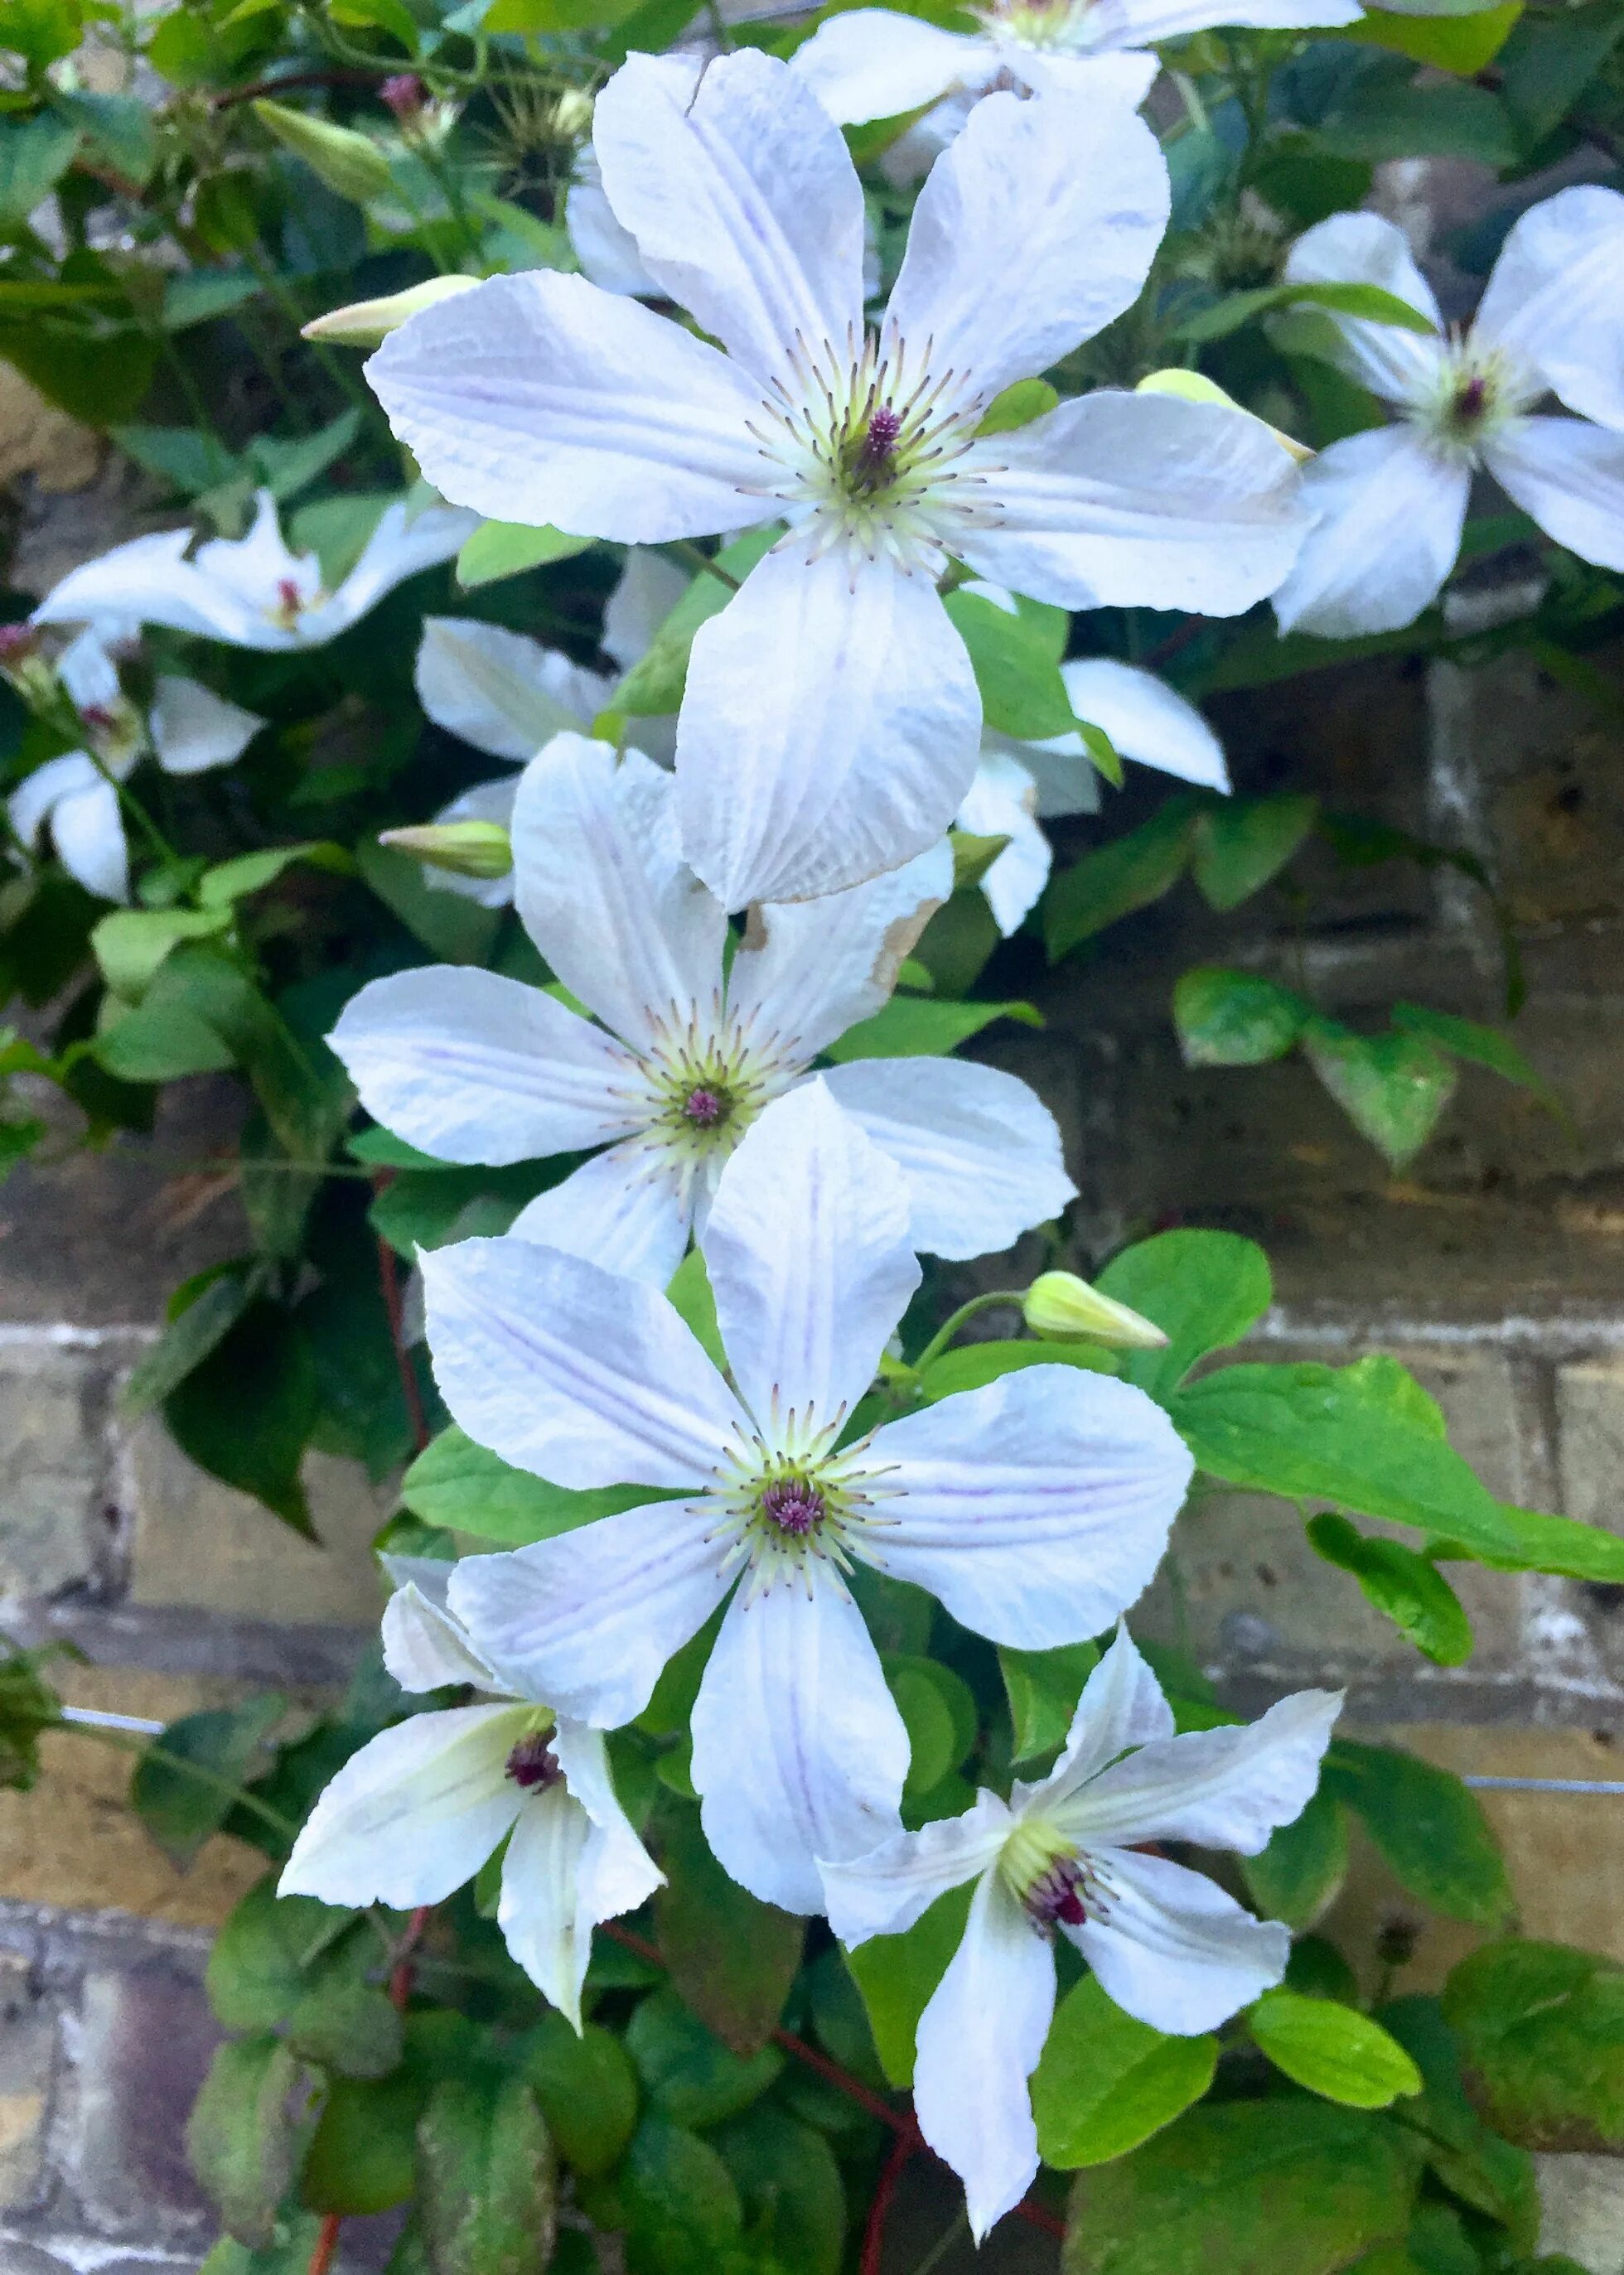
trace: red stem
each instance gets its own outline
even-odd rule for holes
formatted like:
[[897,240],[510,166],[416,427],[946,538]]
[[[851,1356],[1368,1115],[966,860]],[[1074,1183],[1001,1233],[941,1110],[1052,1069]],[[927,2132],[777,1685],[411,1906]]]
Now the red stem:
[[389,1980],[389,1997],[397,2010],[404,2013],[411,1997],[414,1980],[414,1954],[432,1914],[432,1907],[421,1906],[412,1911],[400,1943],[397,1947]]
[[866,2221],[859,2259],[859,2275],[880,2275],[886,2226],[900,2179],[920,2142],[916,2128],[898,2131],[877,2183]]
[[264,96],[275,97],[285,89],[344,85],[373,86],[393,67],[381,61],[374,70],[335,67],[322,70],[313,70],[257,81],[213,97],[210,107],[216,111]]
[[323,2218],[309,2262],[308,2275],[328,2275],[332,2264],[339,2237],[343,2215],[329,2214]]

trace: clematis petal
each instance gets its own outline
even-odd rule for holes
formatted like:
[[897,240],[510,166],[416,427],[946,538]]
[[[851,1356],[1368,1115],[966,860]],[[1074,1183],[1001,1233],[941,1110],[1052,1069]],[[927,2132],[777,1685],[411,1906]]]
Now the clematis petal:
[[453,1565],[442,1564],[437,1583],[420,1571],[429,1560],[390,1560],[397,1568],[409,1562],[413,1568],[410,1578],[391,1573],[397,1582],[382,1616],[381,1642],[385,1667],[404,1689],[419,1693],[450,1685],[469,1685],[492,1694],[506,1689],[488,1665],[472,1647],[459,1623],[449,1614],[447,1592]]
[[[59,655],[56,663],[57,676],[76,708],[82,713],[95,707],[115,712],[125,701],[117,663],[110,649],[114,644],[114,628],[105,617],[75,636]],[[117,628],[122,638],[139,642],[140,624],[127,621]]]
[[272,609],[285,594],[294,594],[302,607],[314,601],[321,591],[321,573],[318,558],[313,552],[293,553],[282,534],[276,500],[268,487],[256,491],[254,517],[246,533],[239,539],[212,538],[198,547],[194,558],[200,574],[255,609]]
[[823,1079],[816,1077],[767,1106],[724,1166],[702,1239],[722,1342],[741,1394],[767,1441],[793,1443],[851,1411],[873,1379],[880,1357],[921,1279],[909,1234],[910,1201],[903,1177],[851,1117],[842,1112]]
[[1125,1750],[1173,1737],[1174,1716],[1157,1679],[1120,1621],[1115,1637],[1089,1676],[1074,1714],[1062,1750],[1048,1778],[1035,1785],[1019,1784],[1014,1788],[1017,1802],[1029,1799],[1039,1808],[1057,1808]]
[[1224,616],[1240,613],[1274,589],[1295,556],[1303,529],[1295,464],[1264,424],[1243,412],[1167,396],[1100,390],[1065,403],[1023,429],[978,442],[963,463],[982,473],[1001,510],[996,527],[966,529],[958,549],[978,573],[1070,608],[1144,605]]
[[811,87],[830,117],[843,125],[892,118],[922,108],[959,83],[982,85],[996,72],[996,57],[990,41],[946,31],[921,19],[879,8],[857,8],[828,18],[795,53],[790,68]]
[[978,1886],[963,1940],[918,2024],[914,2087],[914,2109],[925,2140],[963,2181],[971,2233],[977,2241],[1024,2196],[1038,2172],[1039,2152],[1027,2081],[1038,2062],[1053,2018],[1056,1984],[1054,1954],[997,1873],[989,1871]]
[[525,771],[515,804],[512,825],[517,905],[522,920],[556,977],[633,1047],[681,1033],[695,1017],[706,1024],[720,1014],[726,914],[683,864],[677,846],[674,790],[669,776],[637,752],[617,763],[613,748],[574,733],[557,736]]
[[909,1740],[861,1615],[830,1568],[820,1567],[778,1581],[752,1595],[744,1587],[732,1600],[706,1669],[691,1717],[693,1782],[701,1795],[701,1819],[706,1840],[729,1874],[761,1900],[792,1912],[814,1913],[824,1906],[818,1858],[840,1858],[870,1849],[895,1826],[909,1758]]
[[954,373],[963,395],[989,398],[1013,381],[1046,369],[1108,323],[1137,298],[1167,223],[1169,177],[1155,138],[1132,111],[1115,103],[1089,110],[1084,117],[1087,163],[1079,163],[1079,117],[1069,104],[1025,101],[1001,92],[978,103],[963,132],[932,170],[916,205],[904,259],[889,304],[884,333],[919,349],[928,340],[933,374]]
[[1469,472],[1431,451],[1414,427],[1401,424],[1353,435],[1326,448],[1305,471],[1303,496],[1316,518],[1293,567],[1273,597],[1281,632],[1300,630],[1326,638],[1345,638],[1399,628],[1413,621],[1436,597],[1458,554],[1469,488]]
[[1223,26],[1285,30],[1337,26],[1358,21],[1363,12],[1356,0],[1123,0],[1116,13],[1124,39],[1135,45],[1152,45],[1207,28]]
[[1483,296],[1473,326],[1473,340],[1500,348],[1537,372],[1570,409],[1611,427],[1624,427],[1624,313],[1617,283],[1624,257],[1624,196],[1598,185],[1581,184],[1561,191],[1524,213],[1510,230]]
[[490,516],[632,542],[710,533],[773,518],[778,505],[750,494],[760,477],[758,448],[745,427],[761,410],[759,389],[718,351],[635,301],[605,292],[578,276],[537,270],[498,278],[424,310],[389,336],[364,368],[395,429],[438,490]]
[[929,1821],[917,1831],[895,1831],[872,1849],[842,1861],[820,1860],[830,1929],[842,1943],[854,1947],[873,1937],[905,1933],[941,1894],[980,1875],[996,1861],[1013,1824],[1009,1806],[992,1791],[981,1788],[971,1810],[958,1817]]
[[[1227,792],[1231,787],[1221,744],[1195,706],[1152,673],[1109,658],[1076,658],[1061,665],[1061,676],[1076,716],[1104,730],[1122,757],[1197,785]],[[1042,797],[1043,776],[1039,772],[1039,814],[1049,811]]]
[[817,902],[756,904],[732,966],[728,988],[729,1015],[780,1063],[805,1063],[856,1024],[874,1015],[892,995],[899,969],[932,916],[952,894],[952,857],[945,840],[903,866]]
[[593,1832],[592,1822],[562,1782],[523,1797],[502,1867],[497,1922],[513,1959],[554,2006],[579,2030],[582,1986],[591,1954],[592,1921],[581,1918],[580,1871]]
[[49,818],[51,836],[64,868],[90,892],[110,901],[127,902],[130,896],[128,847],[117,790],[113,784],[99,777],[93,782],[59,796],[51,805]]
[[1207,1878],[1163,1858],[1114,1848],[1090,1858],[1108,1875],[1110,1890],[1104,1917],[1089,1916],[1084,1926],[1061,1928],[1088,1961],[1107,1994],[1127,2013],[1166,2034],[1194,2036],[1213,2029],[1282,1979],[1290,1951],[1290,1931],[1278,1922],[1259,1922]]
[[[605,604],[601,646],[623,672],[628,670],[646,654],[658,629],[684,594],[690,580],[686,573],[667,557],[646,547],[632,547],[627,551],[620,575]],[[640,735],[655,722],[638,720]]]
[[136,538],[68,573],[34,609],[33,621],[47,624],[80,622],[118,615],[240,645],[269,648],[292,646],[291,635],[277,631],[261,608],[248,604],[233,590],[206,575],[185,557],[193,533],[185,528]]
[[390,504],[385,510],[351,572],[330,599],[310,608],[298,627],[302,644],[310,645],[330,639],[364,616],[384,596],[411,577],[454,557],[479,525],[477,514],[436,503],[416,508],[404,498]]
[[611,1038],[538,988],[473,966],[440,965],[399,972],[369,983],[350,1000],[329,1039],[374,1117],[421,1150],[446,1160],[497,1165],[601,1145],[638,1127],[641,1087],[637,1064]]
[[838,548],[812,558],[804,537],[789,538],[758,564],[734,601],[695,635],[677,737],[678,800],[685,858],[726,908],[826,895],[904,864],[943,835],[973,775],[981,707],[968,655],[927,575],[906,572],[888,555],[852,562]]
[[90,792],[104,785],[104,779],[88,753],[79,750],[57,756],[34,768],[7,798],[6,808],[11,828],[21,843],[31,848],[37,845],[42,830],[57,805],[64,799]]
[[585,1813],[600,1839],[589,1862],[583,1893],[593,1907],[593,1923],[637,1908],[666,1878],[646,1853],[617,1796],[601,1731],[565,1718],[557,1722],[551,1745],[572,1795]]
[[557,733],[588,726],[608,696],[608,683],[561,653],[501,626],[463,618],[426,617],[416,662],[415,686],[425,713],[437,726],[493,755],[520,762],[529,760]]
[[421,1714],[382,1732],[354,1754],[326,1787],[298,1835],[278,1884],[278,1893],[311,1894],[333,1904],[362,1906],[376,1901],[404,1908],[442,1901],[477,1872],[517,1818],[521,1791],[505,1772],[508,1756],[533,1718],[533,1709],[522,1704],[478,1706]]
[[1539,417],[1516,420],[1484,449],[1484,463],[1507,495],[1552,537],[1586,560],[1610,569],[1624,569],[1624,435],[1575,419]]
[[807,351],[862,336],[864,208],[860,185],[843,140],[811,91],[783,62],[749,47],[705,62],[697,57],[631,55],[596,99],[593,142],[609,204],[658,283],[762,382],[784,378]]
[[1328,318],[1341,339],[1342,365],[1349,375],[1387,401],[1402,404],[1421,398],[1436,381],[1442,353],[1443,321],[1434,294],[1417,267],[1404,234],[1394,223],[1374,213],[1353,212],[1333,215],[1307,231],[1293,246],[1284,271],[1287,283],[1354,283],[1371,284],[1406,302],[1430,321],[1439,336],[1431,337],[1390,323],[1334,314]]
[[158,675],[149,716],[150,735],[160,766],[172,775],[188,775],[236,761],[266,721],[195,681],[179,676]]
[[525,1205],[509,1228],[511,1236],[589,1259],[603,1269],[663,1289],[687,1249],[692,1208],[689,1166],[651,1141],[634,1138],[608,1149]]
[[1276,1828],[1299,1817],[1318,1786],[1321,1763],[1342,1700],[1341,1694],[1311,1689],[1280,1699],[1255,1724],[1163,1736],[1104,1768],[1067,1802],[1059,1820],[1086,1847],[1129,1845],[1175,1839],[1255,1856]]
[[[437,823],[466,820],[493,821],[510,830],[519,777],[514,774],[471,787],[449,802],[433,817]],[[494,878],[473,877],[426,865],[423,872],[425,882],[434,889],[452,892],[491,909],[510,906],[514,891],[512,871]]]
[[957,814],[957,827],[971,835],[985,837],[1005,836],[1009,842],[981,876],[981,887],[1002,937],[1013,935],[1042,893],[1052,865],[1048,840],[1036,822],[1037,786],[1032,773],[1011,750],[991,747],[986,737],[976,775]]
[[575,175],[566,193],[565,227],[582,273],[594,284],[616,295],[660,298],[660,289],[644,267],[635,239],[616,220],[604,191],[595,156],[588,146],[578,153]]
[[1075,103],[1114,103],[1136,111],[1146,98],[1160,71],[1159,59],[1152,54],[1103,49],[1076,55],[1052,50],[1023,50],[1016,62],[1011,48],[1001,49],[1005,67],[1025,80],[1035,94],[1055,96]]
[[458,1563],[449,1592],[452,1608],[478,1647],[563,1714],[602,1728],[619,1727],[642,1712],[668,1659],[700,1629],[726,1591],[708,1502],[672,1501],[643,1505],[510,1553],[467,1557]]
[[1027,1085],[1007,1072],[972,1062],[919,1056],[891,1060],[860,1059],[828,1069],[823,1078],[835,1099],[903,1172],[911,1209],[908,1236],[915,1249],[956,1259],[1001,1252],[1031,1227],[1058,1215],[1076,1190],[1064,1167],[1061,1135],[1052,1115]]
[[1163,1413],[1142,1393],[1115,1379],[1039,1364],[881,1427],[871,1443],[874,1466],[890,1464],[898,1497],[883,1504],[888,1527],[863,1542],[863,1552],[882,1569],[925,1587],[972,1631],[1023,1648],[1046,1649],[1096,1633],[1137,1598],[1152,1576],[1192,1472],[1191,1457]]
[[745,1429],[744,1417],[724,1382],[678,1315],[660,1294],[573,1256],[510,1236],[467,1240],[420,1254],[434,1376],[454,1417],[472,1437],[513,1463],[568,1487],[599,1487],[620,1482],[681,1488],[707,1481],[725,1442]]

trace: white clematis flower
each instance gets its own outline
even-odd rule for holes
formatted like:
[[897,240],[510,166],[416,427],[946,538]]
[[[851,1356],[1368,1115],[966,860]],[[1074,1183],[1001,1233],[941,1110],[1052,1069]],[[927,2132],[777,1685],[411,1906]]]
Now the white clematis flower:
[[110,901],[126,902],[130,897],[129,848],[117,787],[149,752],[170,775],[187,775],[232,763],[266,722],[187,677],[160,673],[145,722],[123,691],[112,648],[133,628],[121,623],[87,629],[72,641],[57,661],[57,676],[79,715],[87,746],[49,760],[28,775],[5,802],[11,828],[22,844],[34,848],[48,828],[62,865],[88,891]]
[[[758,908],[728,971],[726,912],[680,861],[670,777],[643,757],[570,734],[557,737],[522,775],[511,820],[517,911],[547,964],[602,1026],[525,983],[469,966],[437,966],[373,981],[349,1001],[329,1039],[375,1118],[440,1159],[495,1165],[604,1145],[608,1147],[521,1211],[512,1232],[663,1287],[676,1268],[735,1148],[769,1100],[804,1082],[815,1055],[887,1001],[902,959],[952,886],[946,845],[827,905]],[[969,1060],[857,1059],[822,1078],[905,1175],[916,1246],[956,1258],[1001,1250],[1074,1197],[1054,1118],[1025,1084]]]
[[401,1909],[440,1902],[472,1878],[506,1839],[497,1920],[515,1961],[579,2030],[582,1987],[596,1924],[637,1908],[664,1881],[616,1800],[601,1733],[537,1705],[477,1650],[447,1605],[451,1565],[421,1559],[385,1559],[397,1586],[383,1617],[384,1659],[391,1674],[410,1692],[471,1685],[491,1703],[419,1714],[374,1736],[329,1782],[296,1840],[278,1889],[356,1908],[378,1901]]
[[[615,681],[520,633],[473,619],[426,617],[415,669],[416,691],[427,716],[442,729],[493,755],[523,764],[560,732],[589,728],[613,695]],[[685,591],[689,578],[674,564],[644,548],[632,548],[606,605],[601,644],[623,672],[645,654],[656,628]],[[436,823],[480,820],[510,826],[519,778],[513,774],[470,787],[434,815]],[[512,873],[491,880],[463,876],[428,865],[426,881],[492,907],[506,906],[513,898]],[[674,754],[673,722],[654,716],[637,722],[645,752],[664,761]]]
[[1088,1680],[1055,1769],[1038,1784],[1016,1782],[1008,1803],[984,1788],[968,1813],[895,1835],[868,1855],[823,1864],[830,1926],[848,1946],[908,1930],[942,1893],[971,1879],[978,1882],[963,1939],[918,2022],[913,2103],[925,2140],[963,2179],[977,2241],[1026,2194],[1039,2164],[1027,2083],[1047,2037],[1056,1993],[1052,1936],[1056,1928],[1084,1954],[1103,1989],[1123,2010],[1164,2033],[1195,2036],[1211,2029],[1282,1979],[1291,1940],[1283,1924],[1258,1921],[1205,1877],[1142,1848],[1166,1839],[1255,1856],[1311,1798],[1341,1694],[1304,1690],[1279,1702],[1257,1724],[1174,1735],[1174,1717],[1155,1678],[1122,1629]]
[[844,1576],[858,1561],[928,1589],[969,1629],[1007,1644],[1044,1649],[1096,1630],[1139,1594],[1152,1574],[1192,1470],[1190,1455],[1159,1408],[1119,1379],[1038,1364],[842,1443],[841,1436],[918,1282],[904,1179],[820,1080],[768,1106],[723,1170],[702,1243],[735,1390],[719,1372],[664,1296],[579,1258],[511,1239],[464,1241],[422,1258],[435,1379],[461,1427],[512,1462],[572,1487],[628,1482],[679,1493],[513,1553],[465,1560],[452,1583],[451,1604],[479,1644],[576,1718],[613,1727],[641,1712],[665,1663],[731,1595],[692,1712],[692,1770],[707,1840],[727,1871],[762,1899],[801,1913],[823,1908],[816,1860],[869,1850],[894,1827],[910,1752],[906,1733]]
[[[1010,840],[981,878],[981,888],[1001,933],[1007,938],[1018,929],[1046,885],[1053,856],[1039,820],[1099,811],[1099,776],[1077,733],[1034,743],[986,729],[976,775],[956,816],[959,828],[975,835]],[[1074,714],[1105,732],[1120,755],[1200,787],[1227,793],[1230,786],[1222,745],[1196,707],[1152,673],[1112,658],[1071,658],[1059,667]],[[1014,613],[1014,599],[1001,588],[979,582],[967,588]]]
[[1144,101],[1160,68],[1152,44],[1220,26],[1281,29],[1333,26],[1356,21],[1363,12],[1354,0],[990,0],[971,11],[982,28],[970,34],[948,31],[919,17],[874,8],[856,9],[830,17],[795,54],[792,68],[809,83],[832,117],[842,125],[890,118],[932,106],[894,145],[887,171],[898,180],[914,178],[961,132],[975,102],[992,91],[1007,88],[1066,100],[1072,107],[1072,127],[1087,155],[1088,106],[1114,102],[1134,108]]
[[[1557,542],[1605,568],[1624,569],[1624,196],[1583,185],[1565,190],[1524,214],[1511,231],[1468,331],[1446,335],[1436,301],[1398,228],[1373,213],[1337,214],[1311,230],[1295,246],[1285,269],[1288,282],[1370,282],[1407,301],[1435,326],[1431,336],[1370,320],[1333,315],[1348,373],[1401,412],[1398,423],[1354,435],[1328,446],[1305,468],[1303,497],[1317,517],[1295,567],[1273,598],[1281,629],[1341,638],[1402,628],[1435,600],[1458,555],[1473,473],[1480,467]],[[1578,418],[1533,415],[1537,402],[1553,392]]]
[[316,556],[291,553],[282,537],[274,497],[261,490],[253,524],[242,540],[208,540],[191,553],[194,533],[186,528],[136,538],[68,573],[33,613],[36,624],[73,623],[118,616],[261,651],[286,651],[322,646],[351,626],[405,578],[453,556],[478,525],[478,516],[435,504],[413,513],[406,500],[388,506],[354,567],[335,593],[325,592]]
[[1292,463],[1259,422],[1209,404],[1107,390],[1066,403],[1019,431],[977,435],[986,409],[1011,382],[1048,367],[1131,304],[1144,283],[1169,210],[1167,169],[1150,132],[1125,109],[1104,116],[1085,166],[1065,106],[991,96],[925,185],[901,273],[879,333],[864,330],[862,188],[838,130],[788,65],[749,49],[713,60],[633,56],[597,99],[593,141],[607,196],[648,271],[721,347],[638,303],[554,271],[498,278],[412,319],[366,367],[397,432],[443,492],[487,512],[645,544],[784,520],[789,529],[694,640],[676,745],[684,856],[725,907],[818,896],[900,865],[942,835],[974,774],[981,709],[969,657],[934,589],[948,560],[1067,607],[1144,603],[1232,615],[1273,590],[1293,557],[1300,529]]

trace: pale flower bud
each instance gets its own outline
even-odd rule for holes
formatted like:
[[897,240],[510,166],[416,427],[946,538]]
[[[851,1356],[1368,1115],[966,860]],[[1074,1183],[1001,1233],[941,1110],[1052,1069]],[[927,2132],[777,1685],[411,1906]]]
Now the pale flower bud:
[[395,294],[343,306],[316,318],[303,327],[303,337],[369,349],[377,347],[390,333],[426,308],[475,287],[481,280],[464,274],[434,276]]
[[1087,1341],[1114,1349],[1147,1349],[1166,1347],[1168,1338],[1163,1331],[1137,1311],[1107,1296],[1074,1274],[1056,1269],[1041,1274],[1027,1289],[1022,1308],[1026,1324],[1038,1336],[1061,1341]]
[[380,833],[380,843],[429,865],[480,880],[493,880],[509,873],[512,865],[510,835],[507,828],[496,822],[471,820],[401,828]]

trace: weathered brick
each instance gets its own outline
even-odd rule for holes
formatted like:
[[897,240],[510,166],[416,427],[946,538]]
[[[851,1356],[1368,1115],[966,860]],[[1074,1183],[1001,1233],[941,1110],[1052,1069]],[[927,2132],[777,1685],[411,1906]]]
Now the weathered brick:
[[6,1474],[5,1508],[0,1524],[0,1594],[49,1596],[94,1581],[112,1541],[106,1425],[110,1380],[108,1357],[101,1351],[21,1338],[0,1344],[0,1448],[4,1448]]
[[130,1601],[140,1606],[181,1606],[262,1621],[373,1627],[380,1615],[383,1596],[370,1543],[395,1504],[389,1488],[371,1486],[359,1464],[314,1453],[306,1458],[306,1477],[320,1546],[293,1532],[257,1502],[208,1477],[185,1455],[155,1416],[140,1424],[126,1450],[126,1488],[134,1517]]
[[42,2192],[46,2132],[57,2039],[57,2017],[52,2006],[37,1992],[28,1963],[18,1954],[0,1952],[0,2212],[17,2212],[34,2203]]
[[1594,2275],[1624,2275],[1624,2163],[1609,2157],[1582,2155],[1542,2155],[1536,2161],[1543,2217],[1538,2241],[1541,2253],[1566,2255]]
[[214,2216],[191,2173],[183,2144],[186,2117],[221,2035],[197,1977],[174,1957],[156,1954],[128,1969],[94,1969],[86,1976],[79,2017],[77,2079],[66,2179],[89,2222],[103,2232],[160,2238],[180,2228],[209,2227]]
[[1556,1391],[1560,1433],[1559,1457],[1565,1512],[1582,1521],[1624,1532],[1624,1357],[1610,1357],[1572,1362],[1557,1369]]

